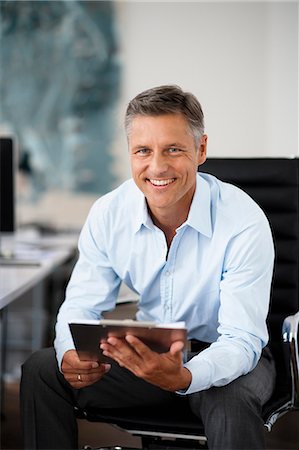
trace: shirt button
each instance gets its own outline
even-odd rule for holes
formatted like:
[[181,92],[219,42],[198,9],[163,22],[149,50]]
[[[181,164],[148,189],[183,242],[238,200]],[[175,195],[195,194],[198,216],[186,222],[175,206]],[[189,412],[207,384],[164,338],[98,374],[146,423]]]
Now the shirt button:
[[165,274],[166,277],[169,277],[171,275],[170,271],[166,271]]

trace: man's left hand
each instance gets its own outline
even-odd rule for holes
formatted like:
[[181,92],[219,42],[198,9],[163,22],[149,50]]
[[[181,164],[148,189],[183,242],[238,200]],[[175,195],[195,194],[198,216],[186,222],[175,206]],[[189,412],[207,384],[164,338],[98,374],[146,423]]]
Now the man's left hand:
[[109,357],[116,361],[119,365],[128,369],[134,374],[148,382],[168,391],[174,391],[182,389],[187,389],[191,382],[191,374],[189,370],[183,367],[182,356],[182,351],[185,344],[181,341],[177,341],[172,344],[168,352],[160,354],[154,352],[135,336],[131,335],[127,335],[125,339],[121,339],[113,337],[109,337],[106,341],[101,343],[100,347],[103,351],[104,355]]

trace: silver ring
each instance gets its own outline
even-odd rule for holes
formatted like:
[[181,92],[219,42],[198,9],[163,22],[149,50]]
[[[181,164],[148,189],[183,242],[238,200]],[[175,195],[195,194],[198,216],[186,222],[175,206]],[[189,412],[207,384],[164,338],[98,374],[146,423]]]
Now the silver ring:
[[78,373],[77,378],[79,382],[83,382],[82,377],[81,379],[81,374],[79,374]]

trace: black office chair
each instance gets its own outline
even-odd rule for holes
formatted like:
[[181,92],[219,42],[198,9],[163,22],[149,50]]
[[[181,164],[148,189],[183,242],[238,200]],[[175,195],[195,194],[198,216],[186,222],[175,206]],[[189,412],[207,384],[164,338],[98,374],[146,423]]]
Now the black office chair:
[[[292,410],[299,410],[299,369],[298,336],[299,310],[299,158],[211,158],[201,167],[199,171],[210,173],[243,189],[262,207],[270,222],[274,236],[276,251],[276,259],[268,322],[270,338],[269,343],[275,360],[277,371],[277,379],[274,393],[263,409],[263,416],[266,429],[270,431],[279,417]],[[141,436],[143,449],[167,449],[173,448],[196,449],[206,447],[206,439],[203,426],[190,410],[187,399],[182,397],[180,410],[145,408],[77,411],[79,417],[92,421],[103,422],[113,424],[135,435]]]

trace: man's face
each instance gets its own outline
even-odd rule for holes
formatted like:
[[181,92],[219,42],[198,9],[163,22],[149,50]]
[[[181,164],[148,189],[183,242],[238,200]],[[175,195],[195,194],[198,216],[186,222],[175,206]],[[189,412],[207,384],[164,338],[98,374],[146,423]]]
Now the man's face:
[[195,189],[197,167],[206,160],[206,152],[207,136],[203,136],[197,149],[184,115],[178,114],[169,114],[158,116],[137,116],[132,122],[128,138],[132,175],[136,184],[146,197],[148,205],[153,215],[157,217],[167,214],[188,213]]

